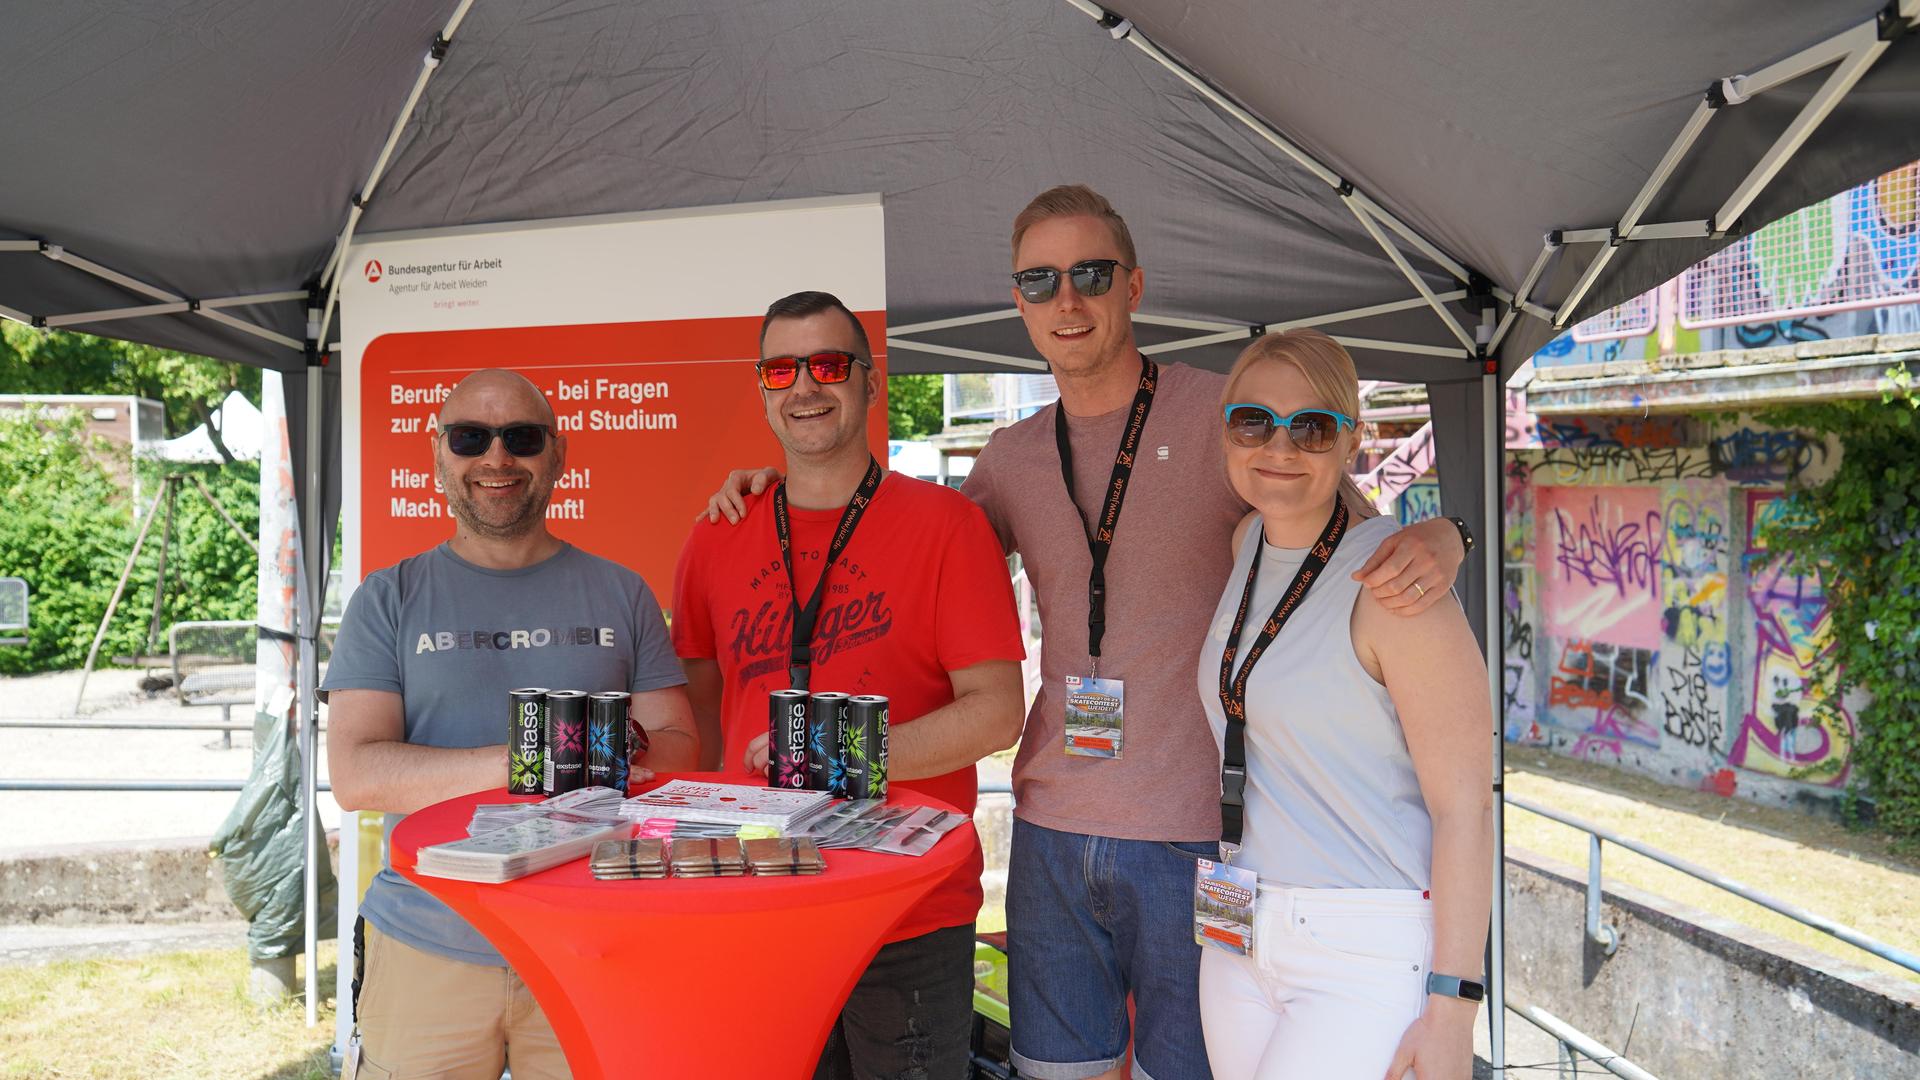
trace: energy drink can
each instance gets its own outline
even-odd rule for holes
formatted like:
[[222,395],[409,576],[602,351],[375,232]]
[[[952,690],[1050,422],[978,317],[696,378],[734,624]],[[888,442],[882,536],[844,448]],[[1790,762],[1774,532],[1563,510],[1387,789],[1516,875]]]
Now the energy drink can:
[[557,795],[582,788],[586,783],[587,694],[577,690],[554,690],[547,694],[548,767],[544,789],[547,795]]
[[806,691],[787,689],[770,692],[769,784],[774,787],[799,789],[806,787],[807,769],[807,721],[809,709],[809,695]]
[[509,778],[507,790],[510,794],[537,795],[543,792],[545,765],[546,688],[524,688],[510,691],[510,723],[507,744]]
[[847,721],[842,730],[841,756],[845,779],[846,797],[850,799],[885,799],[888,785],[888,698],[876,695],[859,695],[849,699]]
[[590,699],[587,736],[587,785],[619,789],[624,794],[628,778],[628,743],[631,694],[617,691],[592,694]]
[[850,696],[842,692],[818,692],[811,695],[807,725],[807,789],[827,791],[838,797],[845,797],[844,773],[840,755],[841,731],[847,719]]

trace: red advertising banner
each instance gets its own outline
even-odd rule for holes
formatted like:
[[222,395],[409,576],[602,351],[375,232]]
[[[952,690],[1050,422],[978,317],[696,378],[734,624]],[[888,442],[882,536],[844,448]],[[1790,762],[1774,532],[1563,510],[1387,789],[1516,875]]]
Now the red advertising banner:
[[[782,450],[770,431],[754,371],[760,318],[743,316],[669,321],[385,333],[366,344],[358,368],[358,572],[364,575],[434,546],[452,535],[453,525],[435,475],[429,432],[436,430],[440,405],[459,380],[476,369],[503,367],[522,372],[549,396],[565,446],[566,468],[555,488],[546,517],[556,536],[635,569],[648,581],[663,604],[670,598],[673,566],[694,517],[731,468],[782,464]],[[883,394],[869,413],[869,438],[875,456],[886,458],[887,412]],[[885,312],[859,314],[871,342],[885,342]]]

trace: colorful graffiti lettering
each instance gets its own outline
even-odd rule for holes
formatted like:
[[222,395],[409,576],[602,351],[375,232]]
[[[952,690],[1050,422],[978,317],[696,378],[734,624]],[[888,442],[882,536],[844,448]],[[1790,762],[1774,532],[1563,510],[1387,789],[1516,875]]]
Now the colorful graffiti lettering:
[[1723,486],[1694,483],[1670,487],[1663,509],[1664,538],[1661,556],[1662,604],[1661,688],[1664,733],[1694,748],[1718,748],[1724,733],[1728,675],[1726,610],[1729,555],[1726,490]]
[[1749,484],[1777,484],[1797,478],[1803,471],[1825,461],[1827,454],[1826,444],[1796,431],[1742,428],[1710,440],[1707,450],[1714,472],[1735,482]]
[[1553,636],[1571,639],[1605,638],[1648,649],[1657,648],[1660,634],[1660,595],[1659,554],[1663,538],[1657,492],[1648,488],[1542,489],[1536,493],[1539,512],[1539,550],[1552,561],[1543,585],[1547,629]]
[[1713,463],[1704,449],[1698,448],[1557,447],[1538,451],[1522,451],[1512,454],[1508,472],[1532,478],[1538,482],[1563,486],[1603,486],[1637,484],[1656,484],[1693,479],[1707,479],[1715,475]]
[[1522,565],[1503,568],[1504,639],[1503,644],[1503,704],[1507,737],[1516,742],[1536,742],[1541,740],[1535,708],[1536,689],[1533,664],[1534,648],[1534,630],[1531,613],[1534,607],[1532,568]]
[[1643,449],[1667,449],[1695,444],[1697,437],[1690,417],[1553,416],[1538,421],[1538,435],[1541,446],[1552,448],[1588,449],[1607,448]]
[[1750,770],[1836,787],[1846,780],[1855,732],[1853,719],[1833,690],[1832,681],[1816,676],[1817,663],[1832,647],[1829,610],[1819,574],[1803,574],[1789,567],[1787,560],[1772,557],[1765,544],[1764,523],[1794,512],[1790,501],[1777,491],[1748,492],[1749,537],[1743,560],[1749,572],[1748,598],[1754,617],[1755,654],[1751,704],[1727,757],[1730,763]]
[[1660,746],[1661,730],[1646,719],[1651,707],[1651,675],[1654,658],[1653,650],[1594,641],[1568,640],[1548,683],[1547,718],[1555,726],[1576,730],[1607,745],[1626,741],[1650,747]]
[[1441,516],[1440,488],[1437,483],[1422,482],[1407,487],[1401,494],[1397,508],[1397,518],[1402,527]]

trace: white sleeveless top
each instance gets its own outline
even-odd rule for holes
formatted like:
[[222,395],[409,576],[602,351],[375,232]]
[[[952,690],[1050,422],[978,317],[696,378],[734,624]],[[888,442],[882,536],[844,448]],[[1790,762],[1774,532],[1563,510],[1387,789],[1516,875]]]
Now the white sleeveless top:
[[[1352,523],[1329,564],[1249,676],[1246,692],[1247,802],[1242,850],[1233,863],[1256,870],[1263,883],[1299,888],[1374,888],[1424,890],[1430,886],[1432,829],[1394,703],[1357,659],[1351,635],[1351,614],[1362,585],[1350,577],[1397,527],[1392,519],[1377,516]],[[1198,687],[1217,745],[1224,745],[1225,717],[1219,694],[1219,667],[1254,553],[1260,550],[1261,521],[1257,518],[1248,530],[1210,626],[1198,668]],[[1266,546],[1236,665],[1289,584],[1308,550]]]

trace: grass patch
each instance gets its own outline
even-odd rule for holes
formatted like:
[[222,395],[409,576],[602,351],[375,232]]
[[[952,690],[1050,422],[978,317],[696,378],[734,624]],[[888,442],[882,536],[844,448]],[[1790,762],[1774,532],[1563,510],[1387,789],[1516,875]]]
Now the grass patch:
[[327,941],[320,945],[320,1025],[308,1029],[302,999],[265,1007],[249,1002],[245,990],[249,966],[244,949],[172,953],[138,957],[77,960],[5,968],[0,981],[0,1078],[127,1080],[154,1078],[245,1077],[263,1080],[327,1080],[334,1012],[335,944]]
[[[1920,867],[1886,837],[1847,830],[1839,823],[1707,793],[1686,791],[1535,748],[1508,747],[1507,793],[1546,805],[1727,876],[1754,889],[1835,920],[1883,942],[1911,952],[1920,951],[1920,906],[1912,902]],[[1607,880],[1622,882],[1828,954],[1851,965],[1920,982],[1920,975],[1632,852],[1606,844],[1603,871]],[[1508,844],[1585,868],[1588,842],[1585,833],[1511,807],[1505,817]]]

